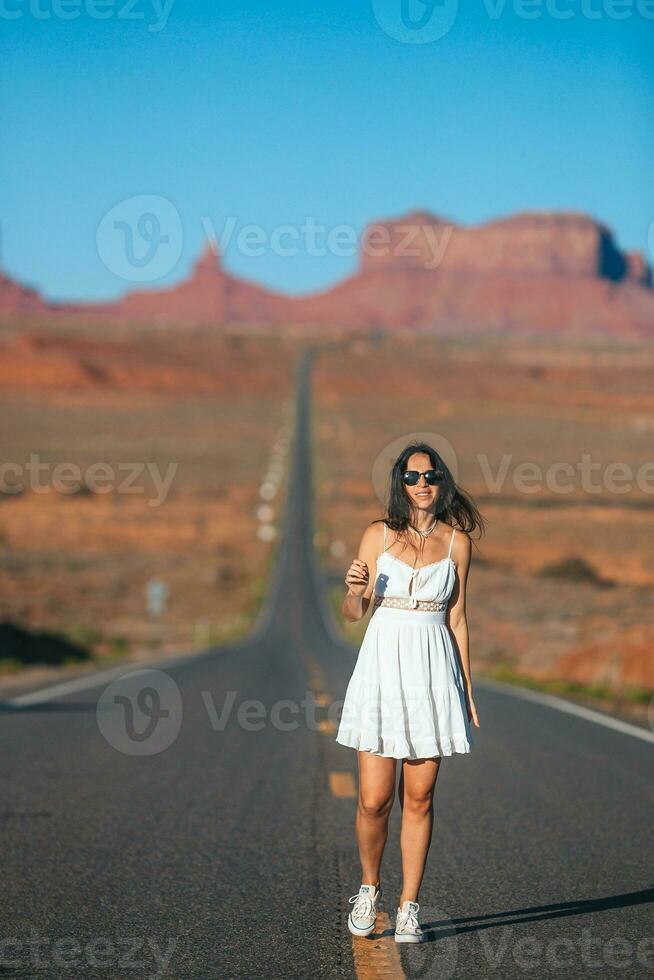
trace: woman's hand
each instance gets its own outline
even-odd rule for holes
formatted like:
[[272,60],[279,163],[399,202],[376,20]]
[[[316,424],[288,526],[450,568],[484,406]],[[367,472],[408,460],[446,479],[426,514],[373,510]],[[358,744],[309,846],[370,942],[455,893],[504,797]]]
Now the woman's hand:
[[365,593],[369,580],[369,572],[368,565],[363,561],[359,559],[354,559],[351,564],[345,577],[345,582],[348,588],[349,593],[357,597],[361,597]]
[[476,727],[480,727],[480,725],[477,710],[474,701],[471,688],[466,691],[466,696],[468,704],[468,720],[473,722]]

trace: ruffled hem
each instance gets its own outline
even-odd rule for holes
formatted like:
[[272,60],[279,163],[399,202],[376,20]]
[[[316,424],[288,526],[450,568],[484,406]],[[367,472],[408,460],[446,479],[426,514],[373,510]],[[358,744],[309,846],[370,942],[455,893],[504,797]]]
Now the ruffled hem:
[[387,737],[374,733],[364,732],[359,729],[349,728],[338,731],[335,741],[342,745],[384,757],[418,759],[452,755],[456,753],[469,753],[474,740],[463,735],[443,736],[439,739],[434,736],[410,740],[400,735]]

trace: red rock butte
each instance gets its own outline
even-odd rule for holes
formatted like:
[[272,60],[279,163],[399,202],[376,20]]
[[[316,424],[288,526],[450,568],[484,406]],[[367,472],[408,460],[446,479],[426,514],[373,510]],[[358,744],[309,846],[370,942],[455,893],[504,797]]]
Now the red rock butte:
[[266,289],[225,272],[216,247],[208,243],[186,280],[170,287],[134,289],[118,300],[104,303],[57,303],[44,300],[36,289],[21,285],[0,273],[0,318],[84,317],[105,322],[159,322],[183,325],[204,325],[238,323],[347,327],[363,331],[419,328],[479,332],[491,330],[574,335],[608,334],[628,339],[650,338],[654,332],[654,295],[651,269],[640,253],[621,251],[608,227],[582,213],[530,211],[474,226],[463,226],[424,211],[369,224],[361,236],[358,272],[320,293],[292,297]]

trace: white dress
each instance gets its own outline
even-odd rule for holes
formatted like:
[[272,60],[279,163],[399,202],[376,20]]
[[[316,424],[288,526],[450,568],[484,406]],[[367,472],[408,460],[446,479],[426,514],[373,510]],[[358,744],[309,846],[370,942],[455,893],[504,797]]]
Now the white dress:
[[[467,709],[463,676],[452,636],[446,623],[446,612],[398,608],[382,605],[373,609],[346,692],[336,740],[340,744],[382,756],[398,758],[424,758],[470,752],[473,740]],[[384,524],[384,551],[377,557],[377,568],[371,604],[375,595],[440,601],[446,606],[456,582],[456,566],[451,553],[455,533],[453,529],[447,558],[416,568],[386,552],[386,528]]]

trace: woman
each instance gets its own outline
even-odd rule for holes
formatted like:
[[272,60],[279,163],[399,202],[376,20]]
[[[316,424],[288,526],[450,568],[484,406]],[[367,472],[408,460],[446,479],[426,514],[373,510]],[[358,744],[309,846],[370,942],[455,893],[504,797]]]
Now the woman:
[[358,749],[359,793],[355,827],[362,869],[362,883],[347,921],[351,934],[366,937],[374,930],[378,900],[381,896],[380,871],[394,796],[397,758],[402,760],[399,795],[402,817],[401,844],[404,883],[397,910],[395,936],[396,942],[421,942],[424,938],[417,917],[419,905],[417,900],[433,831],[433,794],[442,756],[469,752],[473,741],[470,723],[480,726],[473,698],[465,601],[472,545],[469,533],[477,528],[483,533],[485,522],[469,496],[456,483],[440,455],[427,443],[417,442],[406,447],[394,463],[391,474],[389,502],[385,518],[372,522],[362,536],[358,557],[353,560],[344,579],[348,589],[342,605],[343,617],[352,622],[366,615],[374,591],[373,610],[345,696],[336,742]]

